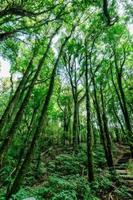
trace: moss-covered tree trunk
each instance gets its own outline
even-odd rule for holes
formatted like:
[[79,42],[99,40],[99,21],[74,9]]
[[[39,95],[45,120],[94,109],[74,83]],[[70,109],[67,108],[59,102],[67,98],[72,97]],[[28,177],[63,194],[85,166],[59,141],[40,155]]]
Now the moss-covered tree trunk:
[[34,85],[40,72],[45,61],[47,55],[49,51],[53,37],[54,37],[58,30],[57,28],[56,31],[52,35],[46,49],[44,54],[42,58],[40,60],[35,74],[34,75],[34,76],[28,89],[21,105],[19,109],[16,114],[16,116],[13,122],[11,127],[9,129],[6,134],[7,135],[3,142],[2,143],[0,147],[0,156],[1,154],[0,158],[2,157],[3,159],[3,152],[4,154],[6,153],[15,133],[18,127],[21,122],[23,115],[24,112],[23,112],[28,103],[31,96]]
[[56,74],[56,70],[61,56],[64,48],[67,42],[71,36],[72,33],[74,29],[73,28],[69,36],[65,38],[65,40],[62,45],[57,59],[54,66],[51,76],[48,91],[46,97],[44,98],[44,102],[41,113],[39,118],[38,123],[34,131],[33,137],[30,145],[28,149],[24,160],[15,178],[14,179],[13,183],[7,192],[6,197],[7,200],[10,199],[11,195],[17,192],[19,188],[21,182],[23,178],[25,171],[26,171],[30,161],[35,148],[35,146],[36,142],[42,131],[44,127],[44,124],[48,107],[50,100],[51,97],[53,92],[55,76]]
[[[6,128],[9,128],[12,121],[13,121],[13,117],[14,117],[17,111],[18,105],[21,103],[23,95],[24,95],[25,87],[27,83],[30,72],[31,72],[32,66],[33,61],[35,54],[36,51],[34,50],[33,56],[32,56],[30,61],[24,74],[22,79],[19,84],[15,92],[11,98],[2,116],[0,120],[0,135],[5,134]],[[9,122],[10,119],[10,124]]]
[[89,89],[89,85],[88,78],[89,80],[88,73],[88,61],[87,48],[87,44],[85,44],[86,48],[85,57],[86,58],[85,61],[85,81],[86,97],[86,109],[87,117],[86,115],[87,121],[87,138],[86,136],[87,140],[87,155],[88,161],[87,165],[88,171],[88,181],[90,182],[94,181],[94,177],[93,160],[93,139],[91,127],[91,120],[90,113],[91,115],[90,104],[90,98]]

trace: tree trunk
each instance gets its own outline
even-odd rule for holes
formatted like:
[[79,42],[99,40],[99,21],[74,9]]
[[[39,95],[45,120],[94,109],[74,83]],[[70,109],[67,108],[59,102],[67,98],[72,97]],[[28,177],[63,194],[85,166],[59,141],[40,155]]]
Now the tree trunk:
[[30,71],[33,61],[35,54],[35,50],[32,57],[24,74],[22,79],[19,84],[14,94],[10,100],[0,120],[0,135],[2,135],[2,133],[3,133],[5,129],[4,129],[9,123],[9,118],[11,122],[13,117],[12,110],[14,114],[15,110],[16,111],[18,104],[19,103],[21,99],[20,98],[24,92],[25,87],[29,76]]
[[[117,60],[117,56],[115,50],[114,51],[114,57],[115,61],[116,73],[117,81],[118,89],[117,88],[114,81],[113,77],[112,68],[111,71],[112,82],[113,84],[115,89],[120,105],[124,118],[126,128],[128,132],[128,142],[130,147],[131,153],[132,158],[133,156],[133,137],[131,125],[127,107],[126,103],[126,99],[124,91],[122,85],[122,76],[124,61],[122,65],[121,63],[120,70],[119,68]],[[119,89],[119,91],[117,90]]]
[[10,144],[15,133],[17,129],[17,128],[21,122],[23,115],[24,112],[23,112],[29,101],[30,97],[32,93],[33,88],[39,74],[45,61],[47,55],[51,45],[52,40],[55,34],[57,33],[58,29],[57,29],[53,35],[51,37],[48,45],[47,46],[46,50],[42,58],[40,59],[37,70],[35,74],[29,87],[27,92],[19,109],[14,120],[12,125],[10,129],[8,130],[7,135],[2,144],[1,143],[0,152],[0,153],[3,158],[3,153],[6,153],[8,149],[9,144]]
[[77,97],[74,101],[74,107],[73,122],[73,146],[76,147],[78,142],[77,140],[78,132],[78,106]]
[[21,182],[24,174],[26,170],[31,159],[31,157],[35,148],[36,141],[41,133],[44,126],[43,127],[45,120],[47,111],[51,96],[52,96],[54,85],[54,83],[56,72],[57,67],[64,48],[64,47],[71,36],[72,33],[74,29],[73,28],[69,36],[65,38],[65,40],[62,45],[57,59],[52,72],[50,82],[48,91],[45,100],[44,98],[44,103],[42,109],[37,126],[35,130],[33,138],[28,150],[26,154],[25,158],[17,175],[15,178],[13,183],[9,191],[7,191],[6,198],[7,200],[10,199],[11,195],[17,192],[19,188]]
[[114,172],[114,167],[113,158],[111,150],[111,139],[109,134],[108,125],[106,114],[103,96],[102,85],[101,88],[101,98],[102,106],[102,110],[103,114],[102,112],[103,127],[105,133],[107,145],[108,157],[108,164],[110,167],[111,172],[113,170]]
[[133,158],[133,138],[131,125],[129,116],[127,107],[126,102],[126,100],[124,92],[122,85],[122,78],[120,74],[117,75],[117,79],[119,90],[121,95],[121,99],[123,104],[124,111],[123,113],[124,117],[127,130],[128,130],[129,140],[131,140],[132,145],[131,143],[130,147],[132,156]]
[[111,161],[110,163],[110,159],[109,155],[110,157],[107,146],[107,141],[105,131],[103,125],[101,114],[100,108],[99,105],[97,96],[96,85],[94,76],[92,72],[92,69],[91,71],[92,81],[93,85],[94,97],[94,103],[96,111],[98,123],[100,131],[100,134],[102,142],[104,149],[106,159],[107,163],[107,164],[110,170],[112,167],[113,167]]
[[93,161],[93,139],[91,127],[90,110],[90,98],[89,91],[88,76],[88,60],[87,49],[87,45],[86,48],[86,58],[85,63],[86,61],[85,68],[85,79],[86,87],[85,85],[86,91],[86,104],[87,120],[87,152],[88,166],[87,164],[88,170],[88,181],[90,182],[94,181],[94,176]]

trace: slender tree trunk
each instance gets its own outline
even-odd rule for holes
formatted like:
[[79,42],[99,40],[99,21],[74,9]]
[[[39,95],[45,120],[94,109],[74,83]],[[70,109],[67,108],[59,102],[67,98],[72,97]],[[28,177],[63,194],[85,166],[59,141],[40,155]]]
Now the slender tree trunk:
[[91,112],[90,109],[90,99],[89,90],[88,75],[88,60],[87,49],[87,45],[86,48],[86,59],[85,74],[86,91],[86,104],[87,120],[87,152],[88,166],[87,164],[88,168],[88,181],[90,182],[94,181],[94,176],[93,161],[93,140],[91,128],[91,124],[90,113]]
[[112,153],[111,148],[111,140],[109,132],[107,119],[106,114],[103,95],[102,86],[101,89],[101,95],[102,109],[103,113],[102,114],[103,126],[106,138],[107,146],[108,156],[108,160],[109,166],[112,168],[109,170],[114,170],[114,166]]
[[[13,115],[17,108],[18,106],[19,101],[20,103],[20,97],[24,92],[25,87],[29,76],[30,71],[32,67],[33,60],[35,55],[35,50],[32,57],[24,74],[22,79],[19,84],[14,94],[10,100],[0,120],[0,135],[2,135],[2,133],[3,133],[5,129],[4,128],[8,125],[9,127],[9,120],[12,121]],[[13,110],[13,114],[12,113]]]
[[17,113],[13,123],[10,129],[8,130],[7,135],[2,144],[1,143],[0,152],[0,153],[3,158],[3,153],[6,153],[8,149],[9,144],[10,144],[15,133],[17,129],[17,128],[21,122],[23,116],[23,112],[29,101],[30,97],[32,93],[32,90],[39,74],[45,61],[47,55],[49,51],[53,37],[54,37],[58,30],[58,28],[53,35],[51,37],[49,43],[43,56],[40,60],[38,66],[37,70],[28,89],[28,90],[20,107]]
[[126,102],[126,100],[124,92],[122,85],[122,81],[121,78],[122,78],[120,74],[117,75],[117,80],[119,88],[119,89],[121,96],[122,104],[123,102],[124,113],[123,113],[125,121],[126,127],[128,131],[129,138],[128,141],[132,140],[131,141],[130,148],[132,157],[133,159],[133,137],[132,130],[130,122],[130,120],[127,107]]
[[121,78],[122,78],[120,74],[117,75],[117,80],[119,88],[119,90],[121,95],[121,99],[123,104],[124,112],[125,121],[127,129],[128,130],[131,132],[132,131],[131,128],[130,120],[127,107],[126,102],[126,100],[124,92],[122,85],[122,81]]
[[[124,118],[126,128],[128,132],[128,142],[130,147],[131,153],[132,158],[133,156],[133,137],[131,125],[127,107],[126,102],[125,94],[122,86],[122,69],[123,65],[121,65],[120,69],[119,69],[117,61],[116,53],[114,51],[115,61],[116,73],[117,81],[118,89],[117,88],[113,78],[113,73],[111,68],[111,72],[112,82],[113,84],[115,89],[120,105]],[[119,89],[119,91],[117,90]]]
[[123,125],[120,118],[119,117],[117,113],[117,112],[113,106],[113,111],[116,118],[117,119],[119,124],[120,124],[121,129],[124,135],[126,135]]
[[37,108],[36,106],[33,111],[32,117],[30,123],[28,130],[28,133],[27,133],[22,146],[20,149],[19,153],[19,157],[18,158],[16,167],[12,174],[12,176],[15,176],[19,170],[20,166],[21,166],[22,160],[24,157],[25,152],[28,146],[28,140],[30,136],[32,133],[32,128],[34,128],[34,123],[36,118],[36,114]]
[[96,85],[94,76],[92,72],[91,71],[92,76],[92,80],[94,93],[94,103],[96,111],[98,123],[100,131],[100,134],[104,149],[106,159],[107,163],[107,164],[110,170],[112,167],[113,167],[111,162],[110,161],[109,153],[108,150],[107,145],[107,141],[105,131],[103,127],[102,116],[101,118],[101,113],[98,101],[96,89]]
[[80,137],[80,119],[79,106],[80,104],[78,102],[77,110],[78,108],[77,113],[78,123],[77,136],[77,142],[79,146],[80,144],[80,140],[81,142]]
[[63,137],[62,140],[64,146],[66,142],[66,135],[67,129],[67,125],[66,112],[66,108],[64,111],[64,115],[63,119],[64,117],[63,122],[64,120],[63,125]]
[[78,143],[77,139],[78,131],[78,104],[76,96],[74,102],[74,107],[73,122],[73,146],[76,147],[77,145],[77,141]]
[[109,13],[108,2],[108,0],[103,0],[103,13],[106,19],[107,23],[107,25],[110,25],[111,21]]

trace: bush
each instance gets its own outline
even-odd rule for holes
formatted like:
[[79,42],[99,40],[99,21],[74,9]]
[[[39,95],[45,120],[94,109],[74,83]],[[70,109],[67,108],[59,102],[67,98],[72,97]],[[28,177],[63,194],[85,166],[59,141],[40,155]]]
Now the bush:
[[78,156],[77,158],[73,155],[62,154],[62,155],[56,157],[55,161],[51,161],[48,166],[48,172],[55,173],[57,173],[61,175],[65,175],[82,174],[82,171],[84,167],[80,161],[78,160]]
[[32,188],[23,189],[22,187],[20,190],[17,194],[12,197],[13,200],[22,200],[25,198],[29,197],[33,197],[39,200],[45,199],[46,200],[63,200],[61,199],[68,200],[98,200],[98,199],[94,194],[89,185],[87,181],[84,177],[76,176],[66,176],[61,178],[57,176],[54,175],[49,177],[49,180],[42,185],[31,189]]

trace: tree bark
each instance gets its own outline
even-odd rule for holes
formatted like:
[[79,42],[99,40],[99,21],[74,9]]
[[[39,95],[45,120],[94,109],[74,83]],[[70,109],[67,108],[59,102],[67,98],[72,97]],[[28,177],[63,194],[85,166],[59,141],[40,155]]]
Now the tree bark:
[[31,83],[24,98],[22,103],[17,113],[12,125],[10,129],[8,130],[7,135],[2,144],[1,143],[0,152],[0,153],[3,158],[3,153],[7,152],[9,144],[10,144],[15,133],[17,129],[17,128],[21,122],[23,116],[23,112],[29,101],[30,97],[32,93],[33,88],[39,74],[45,61],[47,55],[49,51],[51,44],[53,38],[59,29],[58,27],[56,30],[52,35],[46,49],[44,54],[42,58],[40,59],[37,69],[36,73],[35,73]]
[[[116,51],[117,50],[113,49],[114,55],[114,59],[116,71],[116,75],[117,81],[118,89],[117,89],[113,79],[113,73],[112,76],[112,81],[116,91],[116,95],[117,94],[121,109],[124,117],[125,123],[126,128],[128,132],[128,142],[130,147],[131,153],[132,158],[133,156],[133,138],[132,129],[130,121],[130,117],[129,116],[127,107],[126,103],[126,99],[124,91],[122,84],[122,77],[123,67],[126,59],[125,50],[124,52],[124,56],[123,61],[120,66],[119,68],[118,64]],[[119,88],[119,92],[118,90]]]
[[74,26],[69,36],[65,38],[65,40],[62,45],[57,59],[52,72],[50,82],[48,91],[45,100],[44,98],[44,102],[37,126],[35,130],[33,138],[28,150],[26,154],[25,158],[17,175],[15,178],[13,183],[9,191],[7,191],[6,198],[7,200],[10,199],[11,195],[17,192],[19,188],[21,182],[24,174],[31,159],[31,157],[35,148],[35,145],[38,138],[42,131],[46,116],[47,111],[51,96],[52,96],[54,85],[54,83],[56,72],[57,67],[61,56],[64,48],[67,42],[71,36],[73,31],[75,27]]
[[35,49],[32,57],[24,74],[22,79],[19,84],[14,94],[10,100],[0,120],[0,133],[2,136],[2,132],[3,133],[5,129],[4,128],[7,124],[8,126],[9,119],[10,117],[10,121],[12,121],[13,115],[16,110],[18,106],[18,103],[21,101],[20,96],[24,96],[23,95],[25,88],[28,78],[33,61],[35,54]]
[[108,165],[110,166],[110,170],[113,171],[114,171],[113,154],[112,156],[111,145],[111,140],[109,132],[107,119],[106,115],[105,106],[103,95],[102,87],[101,85],[101,89],[100,91],[101,95],[102,109],[102,115],[103,127],[105,134],[107,146],[108,156]]
[[86,52],[85,59],[86,57],[85,64],[85,80],[86,86],[85,84],[86,94],[86,104],[87,120],[87,152],[88,166],[87,164],[88,172],[88,180],[89,182],[93,182],[94,181],[94,177],[93,160],[93,138],[92,134],[91,125],[90,112],[91,114],[90,107],[90,102],[89,87],[88,78],[89,80],[88,75],[88,61],[87,48],[87,44],[85,44]]

